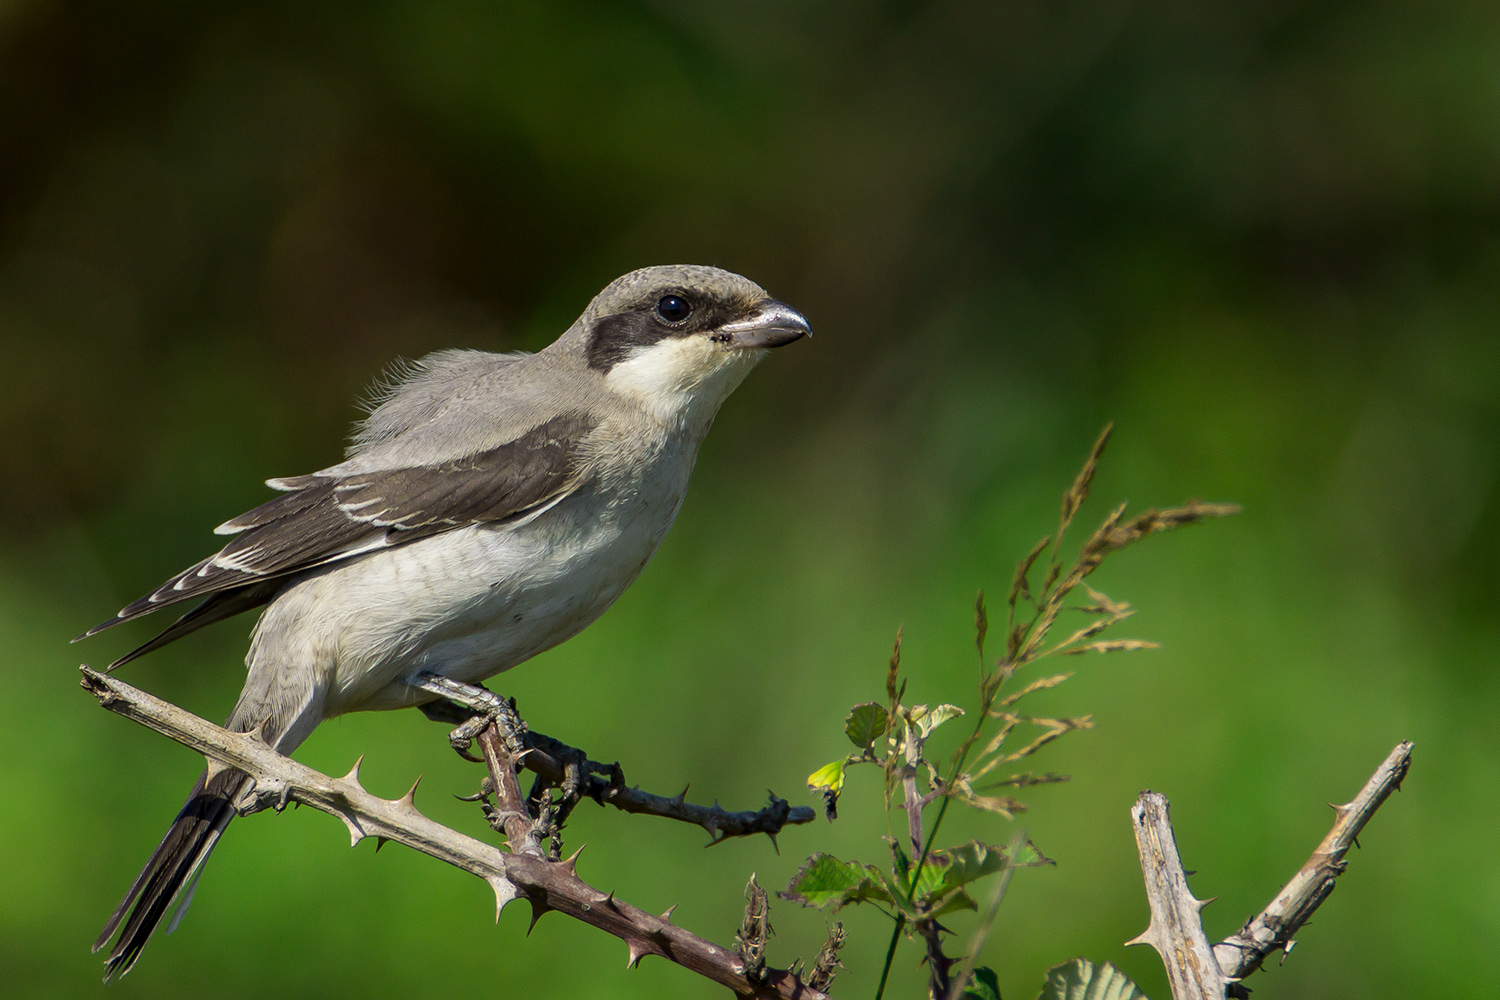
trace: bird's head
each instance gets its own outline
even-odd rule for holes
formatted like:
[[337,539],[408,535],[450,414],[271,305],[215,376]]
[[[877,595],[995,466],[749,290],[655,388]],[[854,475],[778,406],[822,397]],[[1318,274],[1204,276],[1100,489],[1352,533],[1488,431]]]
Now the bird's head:
[[707,424],[724,400],[770,349],[787,344],[812,333],[802,314],[769,296],[759,285],[739,275],[709,266],[674,265],[643,268],[616,279],[593,300],[576,325],[589,368],[601,374],[610,390],[632,397],[659,418]]

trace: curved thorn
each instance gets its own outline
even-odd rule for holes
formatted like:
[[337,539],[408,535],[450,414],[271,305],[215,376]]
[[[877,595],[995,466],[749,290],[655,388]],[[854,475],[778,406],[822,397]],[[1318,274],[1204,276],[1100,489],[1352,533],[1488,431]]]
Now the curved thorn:
[[415,803],[415,795],[422,778],[420,774],[407,792],[399,799],[392,803],[395,808],[416,812]]
[[363,791],[359,778],[360,769],[364,758],[362,753],[356,760],[348,773],[341,780],[352,784],[357,788]]
[[230,769],[229,765],[219,759],[210,757],[206,757],[207,764],[205,778],[205,785],[219,775]]
[[518,897],[520,893],[516,886],[502,875],[494,875],[486,878],[486,882],[491,886],[496,896],[496,923],[498,921],[502,912],[506,905]]
[[527,899],[532,908],[532,915],[527,931],[527,935],[530,936],[531,932],[535,927],[542,916],[553,909],[543,901],[529,895]]

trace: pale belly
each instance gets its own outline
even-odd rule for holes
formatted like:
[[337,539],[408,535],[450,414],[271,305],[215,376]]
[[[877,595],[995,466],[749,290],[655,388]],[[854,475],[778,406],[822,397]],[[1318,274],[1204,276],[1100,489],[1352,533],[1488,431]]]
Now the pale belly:
[[375,553],[304,580],[277,598],[259,625],[251,659],[251,675],[279,660],[312,661],[323,693],[323,718],[351,711],[405,707],[428,700],[403,682],[424,670],[473,684],[518,664],[578,633],[606,610],[641,572],[674,519],[682,493],[665,489],[654,497],[634,496],[608,505],[572,497],[530,523],[517,527],[472,526]]

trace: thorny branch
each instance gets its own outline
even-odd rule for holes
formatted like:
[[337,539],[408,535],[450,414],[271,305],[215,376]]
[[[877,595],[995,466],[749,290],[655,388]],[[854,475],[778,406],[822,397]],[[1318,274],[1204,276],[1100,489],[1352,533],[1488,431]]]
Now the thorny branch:
[[1262,912],[1247,922],[1239,932],[1215,946],[1214,953],[1229,979],[1241,979],[1256,971],[1267,956],[1275,950],[1291,951],[1295,934],[1333,890],[1336,877],[1346,869],[1344,857],[1372,815],[1400,785],[1409,769],[1413,743],[1405,740],[1396,746],[1354,799],[1345,805],[1333,805],[1336,816],[1333,826],[1305,864]]
[[533,823],[520,790],[516,772],[518,763],[495,723],[491,723],[477,735],[490,773],[490,784],[495,790],[498,806],[486,812],[492,826],[505,833],[511,852],[541,856],[545,853],[539,842],[546,824],[538,817],[539,822]]
[[244,809],[246,813],[295,801],[339,817],[349,830],[352,845],[368,837],[400,843],[486,880],[496,894],[496,917],[510,901],[523,897],[532,906],[533,920],[554,909],[626,941],[630,967],[647,955],[657,955],[726,987],[740,997],[821,1000],[827,996],[790,971],[767,968],[752,982],[734,953],[670,923],[670,911],[654,916],[584,882],[576,873],[577,855],[561,862],[523,853],[508,853],[424,817],[415,807],[415,786],[398,800],[385,800],[366,791],[358,781],[359,762],[342,778],[330,777],[275,752],[254,733],[232,733],[120,681],[83,666],[81,684],[108,710],[148,727],[208,757],[212,766],[230,766],[253,777],[256,791]]
[[[650,815],[681,821],[702,827],[716,844],[733,837],[767,834],[773,841],[785,826],[809,823],[817,816],[812,807],[792,806],[784,799],[771,792],[769,804],[758,811],[727,811],[718,805],[702,806],[685,801],[686,790],[672,797],[658,795],[625,785],[624,773],[618,763],[607,764],[587,759],[581,752],[558,740],[534,731],[525,731],[525,749],[517,758],[519,765],[550,784],[561,787],[567,779],[565,762],[571,754],[583,760],[579,794],[628,813]],[[473,717],[469,711],[447,702],[437,702],[421,707],[429,719],[458,726]]]
[[1131,812],[1152,917],[1146,931],[1125,944],[1151,944],[1163,961],[1174,1000],[1224,1000],[1226,981],[1205,933],[1198,913],[1212,900],[1198,900],[1189,890],[1170,822],[1168,800],[1164,795],[1148,791],[1141,794]]
[[1335,824],[1306,863],[1262,912],[1247,922],[1238,933],[1209,949],[1198,913],[1210,900],[1196,900],[1188,889],[1171,828],[1166,797],[1153,792],[1143,792],[1132,811],[1152,917],[1147,931],[1127,944],[1149,943],[1157,950],[1166,966],[1174,1000],[1248,996],[1238,982],[1258,969],[1271,951],[1291,951],[1294,936],[1333,890],[1336,878],[1346,869],[1344,857],[1367,822],[1403,780],[1409,768],[1413,743],[1404,741],[1396,746],[1351,803],[1335,806]]

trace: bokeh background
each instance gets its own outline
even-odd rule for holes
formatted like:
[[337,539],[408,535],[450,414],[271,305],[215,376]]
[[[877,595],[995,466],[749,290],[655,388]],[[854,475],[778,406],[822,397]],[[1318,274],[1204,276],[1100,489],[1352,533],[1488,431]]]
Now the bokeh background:
[[[1112,560],[1096,582],[1140,611],[1123,634],[1161,641],[1161,651],[1075,661],[1081,673],[1036,707],[1097,720],[1036,760],[1074,781],[1034,791],[1020,821],[1058,866],[1018,874],[985,954],[1008,997],[1034,997],[1047,967],[1077,954],[1118,963],[1158,1000],[1169,995],[1154,952],[1120,945],[1147,921],[1127,809],[1142,787],[1166,792],[1211,935],[1224,936],[1271,897],[1394,743],[1416,740],[1415,768],[1292,956],[1251,983],[1263,997],[1491,996],[1500,911],[1497,634],[1500,618],[1500,9],[1490,3],[783,2],[213,4],[0,2],[0,353],[0,993],[9,996],[709,997],[718,991],[662,961],[626,973],[624,946],[577,924],[507,912],[495,928],[483,883],[401,850],[349,849],[339,823],[307,810],[235,823],[178,933],[157,939],[134,974],[106,989],[88,945],[169,820],[202,762],[99,708],[75,684],[77,662],[104,663],[152,633],[150,621],[69,648],[65,641],[210,549],[210,527],[267,497],[261,480],[333,464],[361,393],[390,360],[448,346],[533,350],[549,342],[615,274],[652,262],[703,261],[741,270],[808,314],[818,335],[771,357],[723,410],[676,528],[640,582],[586,634],[502,679],[534,725],[624,764],[644,787],[757,808],[768,787],[803,803],[805,775],[847,750],[840,726],[849,704],[879,696],[885,654],[899,624],[915,700],[973,699],[972,603],[979,587],[1003,595],[1015,560],[1054,520],[1058,496],[1106,419],[1119,426],[1084,521],[1126,498],[1137,508],[1195,497],[1244,503],[1241,517],[1153,540]],[[568,832],[587,878],[711,938],[731,938],[750,871],[779,888],[810,850],[881,860],[878,783],[856,774],[838,820],[702,851],[702,832],[583,806]],[[362,752],[369,788],[394,797],[420,773],[430,814],[477,833],[479,815],[449,798],[478,782],[430,722],[409,713],[356,716],[322,727],[298,756],[339,774]],[[203,632],[129,667],[125,678],[214,719],[226,714],[240,685],[248,618]],[[890,925],[876,913],[852,912],[839,996],[871,996]],[[812,957],[824,936],[823,916],[777,903],[772,962]],[[1014,827],[991,817],[956,817],[950,834],[1006,842]],[[891,996],[923,995],[915,948],[899,952]]]

